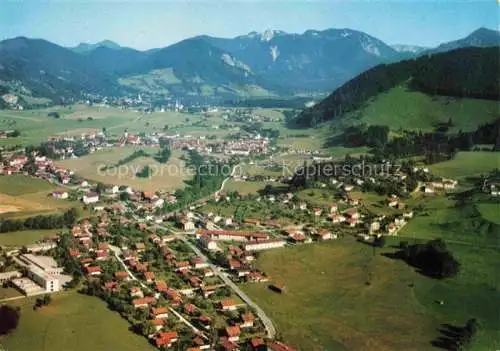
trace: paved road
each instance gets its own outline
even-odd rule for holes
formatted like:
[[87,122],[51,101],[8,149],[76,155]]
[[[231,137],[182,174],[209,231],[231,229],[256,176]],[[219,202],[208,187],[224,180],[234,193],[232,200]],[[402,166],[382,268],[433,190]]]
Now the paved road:
[[156,225],[156,227],[173,233],[181,240],[185,243],[195,252],[197,256],[201,257],[204,261],[208,262],[210,266],[213,270],[216,275],[229,287],[246,303],[254,309],[266,328],[267,335],[270,339],[274,339],[276,335],[276,329],[271,319],[267,316],[262,308],[258,305],[243,291],[228,277],[221,271],[219,267],[209,262],[209,260],[203,252],[196,246],[189,241],[184,234],[174,231],[169,228],[160,225]]
[[[109,248],[113,251],[116,258],[127,272],[132,279],[136,281],[145,289],[149,289],[150,288],[146,285],[133,274],[125,263],[120,257],[122,252],[120,248],[109,244]],[[203,338],[208,340],[208,338],[203,332],[198,329],[193,325],[173,308],[169,306],[168,309],[175,315],[185,324],[191,328],[195,333],[202,336]]]
[[[263,323],[266,329],[267,335],[270,339],[274,339],[276,335],[276,329],[271,319],[267,316],[262,308],[258,305],[229,278],[221,271],[219,267],[211,263],[204,253],[197,247],[190,242],[183,233],[180,233],[164,226],[156,224],[155,227],[174,233],[178,238],[184,242],[195,252],[197,256],[201,257],[204,261],[208,262],[210,266],[216,275],[241,298],[241,299],[255,310],[258,316]],[[233,168],[230,176],[224,179],[219,190],[215,192],[215,196],[222,192],[226,183],[234,174],[236,170],[240,165],[233,166]],[[133,277],[128,268],[126,268],[129,273]],[[139,220],[135,215],[134,216],[135,220]],[[123,263],[120,259],[118,259]]]

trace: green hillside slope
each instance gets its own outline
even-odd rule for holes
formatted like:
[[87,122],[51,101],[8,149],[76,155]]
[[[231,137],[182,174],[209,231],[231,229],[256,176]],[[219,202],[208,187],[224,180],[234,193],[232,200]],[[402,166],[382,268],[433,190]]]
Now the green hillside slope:
[[[499,51],[497,47],[490,48],[467,48],[387,65],[381,65],[363,73],[345,84],[315,106],[305,110],[296,118],[290,121],[290,126],[301,127],[308,127],[332,120],[342,120],[355,114],[356,118],[381,119],[392,129],[402,126],[409,129],[412,124],[415,128],[429,128],[429,123],[446,115],[453,120],[453,115],[467,115],[476,120],[476,108],[479,108],[479,115],[485,110],[493,109],[500,98],[499,85],[500,81],[499,66]],[[476,102],[471,105],[466,99],[492,100],[486,103]],[[440,98],[442,97],[460,98],[458,102]],[[401,86],[406,87],[408,92],[396,88]],[[364,113],[372,114],[368,118]]]
[[387,125],[393,130],[403,129],[410,130],[432,131],[439,123],[446,123],[451,119],[453,126],[448,131],[452,132],[465,131],[473,131],[480,125],[490,122],[499,116],[499,106],[498,101],[481,99],[445,97],[441,96],[430,96],[420,92],[412,91],[407,85],[403,84],[389,90],[366,102],[364,106],[355,111],[346,113],[341,119],[335,120],[333,123],[341,127],[349,125],[361,124],[372,125]]

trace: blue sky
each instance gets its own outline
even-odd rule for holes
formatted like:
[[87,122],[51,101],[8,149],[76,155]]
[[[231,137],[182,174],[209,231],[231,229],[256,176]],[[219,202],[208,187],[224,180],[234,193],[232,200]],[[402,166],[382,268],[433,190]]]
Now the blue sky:
[[43,38],[65,46],[72,46],[82,42],[95,42],[105,39],[110,39],[123,45],[141,49],[166,46],[188,37],[200,34],[229,37],[267,29],[275,29],[301,33],[307,29],[346,28],[361,30],[390,44],[405,44],[435,46],[442,42],[461,38],[480,27],[495,28],[499,27],[500,6],[496,0],[383,0],[271,0],[265,1],[243,0],[133,0],[107,0],[103,1],[89,0],[63,0],[53,1],[31,0],[0,0],[0,39],[22,36]]

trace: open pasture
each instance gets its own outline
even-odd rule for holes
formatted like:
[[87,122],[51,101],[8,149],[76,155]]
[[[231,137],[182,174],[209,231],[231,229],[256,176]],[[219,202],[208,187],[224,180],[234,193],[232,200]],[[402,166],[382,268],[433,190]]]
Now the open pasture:
[[[86,156],[77,159],[58,161],[57,165],[73,170],[76,174],[90,180],[107,184],[126,185],[142,190],[156,190],[160,189],[169,190],[175,190],[184,186],[184,180],[190,179],[192,175],[186,167],[184,162],[179,158],[181,154],[175,151],[167,164],[162,164],[159,163],[151,157],[139,157],[124,165],[117,167],[112,167],[122,159],[130,155],[136,150],[142,149],[154,156],[158,149],[134,147],[123,147],[125,148],[108,149],[102,150]],[[136,176],[145,166],[149,166],[153,172],[150,178],[141,178]]]

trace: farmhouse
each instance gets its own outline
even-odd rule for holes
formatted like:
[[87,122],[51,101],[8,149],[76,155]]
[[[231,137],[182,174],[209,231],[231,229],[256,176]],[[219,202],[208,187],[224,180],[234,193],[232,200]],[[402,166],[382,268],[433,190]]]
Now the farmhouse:
[[83,196],[83,200],[84,204],[88,205],[94,203],[98,202],[99,200],[99,194],[93,192],[89,192]]
[[68,197],[68,193],[65,191],[55,191],[52,193],[52,197],[56,199],[67,199]]
[[234,311],[238,309],[238,306],[234,300],[230,299],[225,299],[227,300],[223,300],[220,302],[221,308],[224,311]]

